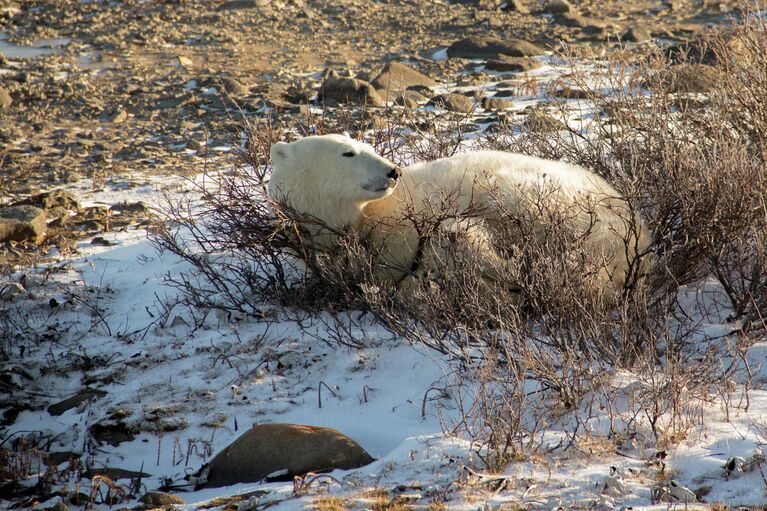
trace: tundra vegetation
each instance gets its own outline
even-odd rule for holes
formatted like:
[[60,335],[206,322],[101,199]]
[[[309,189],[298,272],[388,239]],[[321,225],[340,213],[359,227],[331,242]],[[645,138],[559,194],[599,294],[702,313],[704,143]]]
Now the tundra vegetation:
[[[78,33],[99,51],[19,65],[0,76],[14,103],[0,93],[0,116],[16,121],[0,127],[0,201],[29,198],[43,182],[64,187],[85,177],[91,189],[139,189],[154,181],[127,172],[135,164],[150,174],[192,175],[184,192],[173,189],[157,222],[138,225],[126,202],[109,210],[70,204],[63,193],[46,211],[60,210],[41,243],[9,241],[0,248],[0,269],[12,279],[0,286],[0,393],[10,401],[0,420],[0,501],[31,507],[49,497],[92,508],[125,504],[144,494],[147,508],[180,503],[152,501],[157,479],[169,490],[179,481],[154,469],[185,470],[209,460],[226,436],[249,420],[273,420],[294,404],[295,389],[328,352],[361,363],[348,371],[367,371],[370,351],[398,350],[438,361],[442,379],[412,402],[423,420],[438,416],[444,434],[470,441],[472,455],[454,469],[433,493],[425,482],[418,503],[444,510],[455,491],[483,501],[510,488],[525,496],[525,477],[493,476],[520,460],[549,472],[564,461],[635,460],[644,467],[641,498],[689,502],[663,458],[677,447],[695,445],[715,427],[757,416],[754,395],[761,396],[767,301],[767,31],[762,2],[742,2],[736,18],[687,45],[657,47],[635,29],[627,47],[604,57],[591,43],[607,36],[590,1],[592,19],[581,16],[564,2],[544,3],[563,12],[526,13],[518,7],[538,2],[505,2],[507,10],[469,6],[463,2],[347,2],[359,16],[341,15],[347,4],[226,0],[200,18],[203,2],[79,2],[31,0],[0,9],[11,37],[71,35],[67,19],[78,17]],[[485,262],[460,249],[461,230],[427,232],[425,248],[439,255],[407,293],[378,278],[379,256],[356,231],[326,225],[269,198],[270,149],[275,142],[346,131],[372,145],[377,153],[401,167],[479,148],[512,151],[579,164],[599,174],[621,193],[654,233],[644,261],[609,301],[587,291],[600,266],[583,247],[585,235],[541,195],[532,196],[525,214],[515,216],[514,233],[492,240],[509,263],[493,269],[493,293],[476,285],[488,273]],[[497,37],[512,29],[530,39],[582,37],[585,42],[546,58],[571,70],[545,85],[531,72],[509,78],[515,97],[542,99],[522,113],[476,86],[476,77],[497,77],[469,59],[488,56],[457,41],[448,59],[432,54],[414,64],[447,84],[458,74],[473,96],[446,93],[425,107],[400,106],[381,96],[370,107],[341,104],[321,89],[326,105],[310,105],[319,83],[358,86],[362,79],[319,73],[317,66],[355,67],[312,52],[352,33],[369,59],[359,69],[372,72],[388,50],[405,60],[408,44],[426,50],[447,40],[422,24],[436,19],[451,39]],[[109,247],[104,232],[146,228],[160,255],[148,250],[143,262],[174,261],[164,279],[173,291],[145,304],[117,300],[108,275],[86,281],[82,267],[98,263],[85,257],[71,268],[85,237]],[[314,502],[316,509],[410,509],[415,488],[370,477],[362,483],[376,489],[323,496]],[[734,459],[694,489],[699,499],[736,471],[764,474],[765,456],[758,451],[751,458]],[[711,14],[711,2],[663,2],[639,24],[681,22],[692,9]],[[263,509],[290,497],[259,489],[199,505]],[[269,23],[254,35],[279,46],[281,37],[312,38],[312,46],[296,44],[283,54],[240,37],[262,18]],[[312,474],[295,480],[292,496],[312,496],[339,482],[333,476]],[[317,410],[343,400],[333,383],[320,380],[308,389]],[[541,60],[503,55],[493,65],[512,70],[543,65]],[[306,225],[333,235],[331,250],[314,250]],[[67,57],[96,68],[70,87]],[[644,9],[639,3],[604,1],[614,22],[628,9]],[[767,442],[767,419],[753,419],[748,441]],[[150,455],[124,452],[145,432],[151,439]],[[359,403],[372,404],[384,390],[363,386]],[[138,463],[129,470],[99,466],[125,456]],[[169,56],[144,52],[157,44],[189,52]],[[246,80],[270,75],[275,81],[247,88],[229,75]],[[30,432],[18,424],[41,417],[49,423]],[[134,266],[136,287],[154,278]],[[437,215],[418,219],[427,228],[446,220]],[[137,327],[128,315],[144,313],[150,318]],[[146,22],[164,33],[147,39]],[[215,156],[228,147],[240,148],[229,158]],[[152,378],[170,366],[185,371]],[[322,355],[304,347],[324,342]],[[611,489],[602,485],[590,493],[605,496]],[[415,449],[401,459],[412,465]]]
[[[399,165],[453,155],[468,148],[463,121],[422,127],[407,109],[391,108],[375,130],[364,116],[348,115],[339,126],[319,116],[303,126],[280,125],[271,119],[253,119],[244,124],[248,138],[229,172],[210,171],[196,203],[169,204],[171,223],[160,226],[154,242],[190,262],[194,271],[168,277],[195,310],[219,310],[259,317],[266,304],[278,304],[284,317],[321,318],[335,335],[322,341],[342,346],[362,346],[351,326],[371,317],[402,340],[452,355],[455,362],[450,397],[462,411],[462,421],[444,424],[448,433],[468,436],[487,467],[498,471],[511,461],[553,448],[546,432],[561,431],[558,448],[582,445],[592,435],[589,423],[597,409],[610,415],[610,428],[605,440],[613,450],[636,440],[663,450],[685,439],[691,427],[704,423],[703,404],[722,398],[726,408],[747,408],[752,371],[747,350],[764,335],[767,304],[767,40],[764,19],[749,11],[738,23],[711,32],[686,51],[621,52],[607,59],[598,73],[582,74],[575,65],[566,86],[579,92],[581,110],[574,115],[571,103],[555,102],[520,123],[511,118],[499,129],[471,134],[470,147],[513,151],[580,164],[607,179],[646,220],[655,237],[646,255],[654,261],[646,274],[629,280],[614,305],[588,293],[588,282],[601,268],[584,252],[583,233],[548,208],[544,196],[532,198],[527,214],[516,219],[514,242],[503,247],[503,236],[495,241],[511,261],[494,275],[499,288],[522,289],[522,304],[505,293],[481,293],[477,284],[485,268],[467,252],[436,260],[418,286],[405,293],[376,278],[376,257],[365,240],[352,231],[328,225],[268,198],[269,149],[275,142],[307,135],[349,130],[373,145],[380,155]],[[335,245],[331,250],[312,250],[307,224],[334,233]],[[687,80],[704,68],[711,83],[704,93],[688,93]],[[437,252],[455,244],[456,233],[433,232],[428,241]],[[626,396],[617,390],[615,381],[626,371],[642,382]],[[547,219],[545,232],[530,232],[543,216]],[[725,331],[707,328],[722,317],[728,327]],[[746,389],[734,399],[732,381]],[[560,58],[577,62],[577,55],[567,53]]]

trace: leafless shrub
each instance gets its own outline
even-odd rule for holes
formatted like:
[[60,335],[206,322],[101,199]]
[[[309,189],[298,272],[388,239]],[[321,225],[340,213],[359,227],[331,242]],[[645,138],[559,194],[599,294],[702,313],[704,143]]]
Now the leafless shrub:
[[[208,173],[205,182],[194,184],[201,201],[170,202],[167,212],[172,222],[158,228],[155,243],[186,260],[192,270],[167,277],[193,307],[263,317],[265,306],[276,305],[295,318],[314,317],[322,310],[335,342],[350,346],[362,345],[353,330],[371,315],[397,337],[452,355],[462,369],[455,399],[463,419],[450,430],[470,436],[487,465],[496,468],[542,445],[541,431],[556,423],[565,434],[559,448],[578,442],[596,405],[609,412],[611,435],[645,432],[659,447],[679,441],[704,419],[698,403],[710,402],[717,393],[731,407],[729,381],[747,369],[748,335],[763,328],[767,299],[767,185],[765,133],[767,129],[767,67],[764,19],[746,16],[733,32],[741,45],[718,33],[708,40],[721,65],[716,68],[717,86],[704,95],[683,93],[661,51],[638,57],[625,55],[610,63],[598,87],[576,73],[568,79],[581,89],[592,110],[586,128],[540,116],[489,134],[484,145],[579,163],[604,176],[627,199],[627,218],[645,217],[655,237],[648,250],[638,251],[639,222],[626,222],[625,253],[644,256],[630,261],[624,285],[608,293],[594,293],[607,268],[587,246],[592,227],[573,222],[572,211],[547,207],[545,190],[531,196],[524,214],[500,211],[509,230],[491,241],[498,257],[488,259],[472,248],[472,214],[448,207],[429,218],[414,218],[429,262],[418,267],[419,279],[404,292],[381,280],[376,271],[381,255],[352,229],[335,229],[267,197],[269,146],[285,134],[269,123],[248,126],[248,143],[231,171]],[[421,159],[449,155],[459,149],[461,119],[444,131],[420,125],[416,117],[390,112],[371,140],[383,155],[400,164],[409,156]],[[701,292],[702,299],[732,313],[733,336],[713,337],[705,330],[705,303],[681,303],[678,287],[693,286],[709,276],[717,279],[729,303]],[[612,376],[627,369],[636,380],[624,405],[611,387]],[[369,121],[351,116],[340,124],[361,132]],[[313,241],[320,234],[334,240],[327,250],[317,251]],[[343,128],[315,122],[316,132]],[[594,205],[577,204],[572,207],[587,210]]]

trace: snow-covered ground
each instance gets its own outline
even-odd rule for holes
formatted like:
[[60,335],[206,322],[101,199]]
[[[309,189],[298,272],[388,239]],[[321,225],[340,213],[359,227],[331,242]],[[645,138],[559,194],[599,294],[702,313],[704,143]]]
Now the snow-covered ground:
[[[5,371],[34,409],[22,411],[0,437],[6,447],[12,439],[27,435],[48,439],[51,452],[88,452],[87,467],[114,467],[147,473],[144,490],[154,490],[166,483],[184,485],[183,479],[254,424],[288,422],[332,427],[354,439],[377,460],[372,464],[355,470],[332,472],[333,479],[296,493],[292,483],[246,484],[198,491],[176,488],[190,510],[219,497],[265,490],[246,504],[252,508],[305,509],[324,493],[348,498],[360,508],[368,506],[364,492],[378,487],[390,492],[400,485],[409,485],[414,505],[441,502],[454,509],[539,508],[667,508],[666,502],[653,505],[653,490],[666,476],[703,495],[704,502],[732,505],[767,505],[763,463],[753,463],[754,470],[725,479],[722,466],[733,455],[749,460],[767,439],[767,392],[761,389],[767,375],[761,366],[767,343],[759,342],[748,353],[753,373],[748,391],[749,409],[735,407],[745,389],[737,380],[728,406],[717,396],[699,404],[685,438],[667,448],[665,475],[659,475],[658,449],[649,442],[636,441],[624,450],[604,447],[613,411],[594,409],[586,422],[594,445],[578,443],[566,451],[536,452],[505,467],[501,486],[487,477],[469,439],[445,435],[461,418],[454,393],[455,360],[421,346],[410,345],[369,320],[354,321],[352,334],[365,345],[355,349],[334,345],[325,316],[309,317],[300,324],[272,311],[263,318],[236,318],[212,313],[204,317],[174,305],[175,291],[164,284],[164,276],[190,271],[187,264],[168,253],[158,253],[142,228],[105,234],[110,246],[80,243],[80,257],[13,274],[9,279],[24,282],[27,293],[3,304],[17,320],[17,334],[2,342],[11,356]],[[152,179],[142,185],[127,187],[115,183],[98,192],[83,188],[77,191],[84,203],[139,201],[162,207],[165,191],[173,191],[179,183]],[[95,424],[116,424],[122,422],[138,433],[117,445],[92,445],[88,429]],[[88,386],[107,393],[55,417],[46,412],[47,406],[76,394]],[[640,383],[641,375],[621,373],[612,376],[612,390],[628,394]],[[713,318],[705,330],[715,335],[730,329]],[[694,297],[712,287],[709,283],[683,291]],[[42,508],[54,505],[60,496],[38,505]],[[72,489],[79,481],[63,479]],[[551,439],[561,434],[552,426]],[[89,493],[85,479],[80,490]]]

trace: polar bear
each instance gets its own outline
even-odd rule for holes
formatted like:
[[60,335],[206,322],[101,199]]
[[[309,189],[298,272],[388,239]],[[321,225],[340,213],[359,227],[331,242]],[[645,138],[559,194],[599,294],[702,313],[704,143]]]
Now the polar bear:
[[[273,200],[308,218],[319,220],[328,229],[317,229],[315,222],[303,222],[316,250],[333,250],[334,231],[352,228],[368,240],[379,256],[376,277],[405,289],[417,284],[425,272],[451,265],[458,269],[468,253],[483,266],[482,277],[491,281],[506,262],[505,251],[523,234],[544,237],[548,224],[566,220],[582,231],[589,256],[599,261],[599,274],[595,281],[598,294],[615,297],[626,283],[628,276],[636,274],[639,256],[647,253],[651,240],[648,229],[621,195],[601,177],[580,166],[513,153],[494,151],[474,151],[433,161],[417,163],[404,169],[376,154],[371,146],[344,135],[308,136],[291,143],[277,142],[270,148],[273,167],[268,192]],[[553,206],[555,214],[529,215],[532,209],[542,210]],[[433,244],[429,238],[437,236],[444,241],[440,244]],[[513,228],[521,222],[529,222],[520,229]]]

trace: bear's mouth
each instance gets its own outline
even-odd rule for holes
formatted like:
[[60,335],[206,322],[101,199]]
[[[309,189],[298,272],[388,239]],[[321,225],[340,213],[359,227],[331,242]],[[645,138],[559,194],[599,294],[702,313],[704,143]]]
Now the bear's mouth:
[[387,191],[394,188],[396,186],[397,180],[393,178],[387,178],[385,182],[380,184],[379,183],[364,185],[363,188],[367,191],[375,193],[379,193]]

